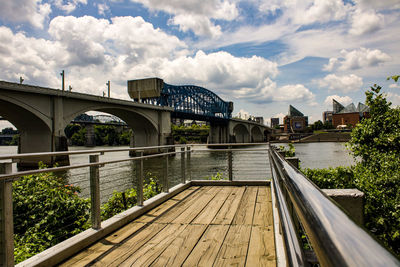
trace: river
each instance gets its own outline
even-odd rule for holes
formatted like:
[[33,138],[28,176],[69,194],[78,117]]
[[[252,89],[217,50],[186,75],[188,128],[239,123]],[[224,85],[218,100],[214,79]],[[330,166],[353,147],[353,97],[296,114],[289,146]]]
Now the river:
[[[301,160],[301,167],[317,168],[321,168],[341,166],[348,166],[354,162],[346,150],[343,143],[306,143],[302,144],[295,144],[296,154]],[[101,201],[104,202],[112,195],[113,191],[123,191],[134,186],[136,174],[135,169],[135,163],[133,161],[110,164],[100,168]],[[268,157],[265,151],[247,152],[238,152],[233,152],[233,174],[234,180],[246,180],[269,179],[271,176],[269,165]],[[228,178],[227,167],[227,154],[224,152],[202,151],[204,152],[194,152],[191,157],[191,177],[194,179],[208,179],[219,174],[224,178]],[[81,190],[80,196],[87,197],[90,195],[89,188],[89,168],[83,168],[81,169],[75,169],[63,174],[67,183],[79,186]],[[144,171],[147,179],[152,176],[155,177],[162,177],[164,162],[162,158],[144,160]],[[180,155],[169,157],[169,171],[168,175],[171,186],[179,184],[181,175],[181,166]],[[114,152],[99,156],[101,161],[105,161],[121,159],[128,157],[128,152]],[[88,162],[88,154],[84,155],[76,155],[70,156],[70,164],[80,164]],[[17,146],[0,146],[0,154],[13,154],[17,152]],[[93,148],[81,147],[69,147],[69,151],[99,149],[110,149],[110,147],[97,147]],[[196,150],[207,150],[206,146],[196,146]],[[255,146],[261,148],[266,146]]]

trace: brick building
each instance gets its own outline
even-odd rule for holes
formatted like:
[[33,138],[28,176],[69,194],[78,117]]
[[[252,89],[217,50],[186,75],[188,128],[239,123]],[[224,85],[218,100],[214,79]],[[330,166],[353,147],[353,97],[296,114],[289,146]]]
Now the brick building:
[[297,109],[290,105],[289,108],[289,112],[287,116],[285,116],[283,120],[284,124],[284,132],[290,133],[303,132],[305,131],[308,125],[308,116],[304,116],[304,114],[297,110]]
[[369,107],[361,103],[359,103],[357,107],[352,103],[345,107],[341,104],[335,100],[333,100],[333,106],[332,123],[335,128],[345,127],[350,126],[350,128],[352,128],[364,118],[369,116]]

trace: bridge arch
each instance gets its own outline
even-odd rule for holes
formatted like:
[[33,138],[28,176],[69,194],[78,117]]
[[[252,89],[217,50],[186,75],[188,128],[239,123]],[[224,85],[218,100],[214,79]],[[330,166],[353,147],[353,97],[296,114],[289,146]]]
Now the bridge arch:
[[251,131],[251,141],[254,142],[263,142],[264,140],[264,136],[260,128],[261,127],[256,126],[252,126]]
[[[29,153],[53,151],[57,141],[53,136],[51,123],[49,126],[49,118],[32,108],[26,104],[7,97],[3,95],[0,95],[0,115],[11,123],[17,128],[19,132],[18,153]],[[18,164],[19,167],[28,168],[37,168],[37,164],[38,160],[34,158],[25,159],[23,163]],[[47,164],[51,164],[53,163],[51,158],[41,158],[41,160]]]
[[134,137],[132,146],[136,147],[149,146],[155,146],[159,145],[159,135],[158,122],[156,122],[151,118],[142,112],[129,110],[124,108],[120,108],[105,106],[99,105],[101,106],[92,106],[84,108],[69,114],[64,119],[64,129],[77,115],[90,111],[97,111],[106,113],[111,114],[120,118],[132,129]]
[[250,138],[250,134],[247,127],[245,125],[241,124],[237,124],[233,129],[233,134],[235,138],[236,143],[248,143]]

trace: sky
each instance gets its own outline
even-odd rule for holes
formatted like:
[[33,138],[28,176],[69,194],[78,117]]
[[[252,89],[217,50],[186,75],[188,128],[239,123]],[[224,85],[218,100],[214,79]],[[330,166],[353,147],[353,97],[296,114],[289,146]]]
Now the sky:
[[[26,84],[61,89],[61,70],[65,71],[66,87],[71,86],[73,91],[101,95],[107,91],[106,81],[111,81],[111,97],[128,100],[127,80],[155,77],[161,78],[167,83],[175,85],[191,84],[204,87],[214,92],[226,101],[234,101],[234,116],[238,113],[264,117],[268,124],[271,117],[282,117],[288,113],[288,106],[292,105],[309,117],[310,122],[322,119],[322,111],[332,110],[332,98],[345,105],[365,101],[365,91],[374,84],[382,85],[390,101],[395,105],[400,105],[400,85],[385,79],[391,75],[400,74],[400,0],[246,0],[71,0],[0,0],[0,80],[17,83],[22,76]],[[7,126],[3,120],[0,127]]]

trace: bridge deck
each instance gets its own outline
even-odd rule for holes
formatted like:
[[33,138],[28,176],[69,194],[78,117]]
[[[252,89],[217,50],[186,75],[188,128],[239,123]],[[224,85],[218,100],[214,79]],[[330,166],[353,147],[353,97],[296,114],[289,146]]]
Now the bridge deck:
[[61,266],[83,266],[87,265],[104,266],[211,266],[225,266],[229,265],[242,266],[276,266],[272,210],[270,187],[262,186],[204,186],[198,187],[192,186],[147,213],[64,262]]

